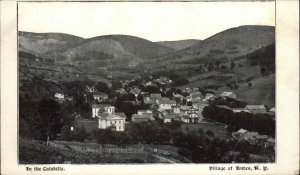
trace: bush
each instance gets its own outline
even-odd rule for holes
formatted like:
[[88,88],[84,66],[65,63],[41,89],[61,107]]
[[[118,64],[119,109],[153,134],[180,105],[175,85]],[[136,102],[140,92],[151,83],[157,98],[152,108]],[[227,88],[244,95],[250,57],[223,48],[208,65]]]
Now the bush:
[[213,137],[214,135],[214,134],[211,130],[207,130],[206,133],[206,135],[210,136],[208,137]]

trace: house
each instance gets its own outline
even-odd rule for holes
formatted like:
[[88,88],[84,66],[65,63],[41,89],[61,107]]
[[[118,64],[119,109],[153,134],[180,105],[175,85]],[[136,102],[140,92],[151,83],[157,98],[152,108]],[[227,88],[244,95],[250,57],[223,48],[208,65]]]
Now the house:
[[159,105],[159,108],[163,109],[167,109],[165,110],[170,109],[171,109],[173,108],[171,107],[176,105],[176,101],[172,100],[170,100],[167,98],[166,98],[159,99],[159,103],[158,101]]
[[247,109],[243,108],[232,108],[232,111],[235,113],[244,112],[248,112],[249,113],[251,112]]
[[180,94],[173,94],[173,98],[174,100],[177,99],[183,100],[184,97]]
[[94,94],[93,95],[94,100],[96,100],[100,102],[107,100],[108,100],[108,95],[104,93],[99,92]]
[[240,139],[244,137],[244,136],[248,131],[244,129],[241,128],[241,129],[236,132],[234,132],[232,133],[232,137],[237,138],[235,139]]
[[105,104],[93,104],[92,107],[92,115],[93,119],[95,117],[99,117],[100,112],[101,113],[105,113],[103,112],[111,114],[115,112],[115,108],[116,107]]
[[199,109],[196,108],[191,106],[182,106],[180,107],[181,113],[181,114],[189,117],[189,122],[192,123],[198,122],[202,120],[202,114],[200,117],[199,113]]
[[155,120],[153,116],[153,114],[145,113],[143,114],[134,114],[132,117],[132,122],[146,122],[153,121]]
[[227,98],[227,97],[236,99],[236,94],[233,92],[226,91],[222,93],[221,92],[220,97]]
[[265,106],[261,105],[247,105],[246,108],[247,109],[252,113],[254,114],[259,113],[266,113],[266,109]]
[[189,123],[190,119],[189,121],[189,116],[187,115],[182,115],[181,117],[181,121],[185,123]]
[[136,96],[137,98],[138,94],[140,94],[141,90],[137,87],[135,86],[131,88],[130,92]]
[[118,115],[114,113],[101,113],[98,122],[99,129],[104,129],[112,127],[115,131],[124,131],[125,129],[125,117]]
[[260,142],[265,141],[269,138],[267,135],[266,135],[258,135],[254,137]]
[[55,93],[54,97],[60,100],[63,100],[64,98],[64,94],[62,93]]
[[213,97],[215,96],[215,95],[211,93],[207,93],[205,96],[205,99],[204,97],[203,101],[207,101]]
[[164,123],[169,123],[173,121],[171,120],[174,120],[181,121],[180,116],[176,114],[168,114],[164,115]]
[[150,95],[146,94],[143,96],[143,100],[145,104],[151,104],[152,102],[151,97],[150,99]]
[[264,142],[264,146],[265,148],[270,147],[274,147],[275,149],[275,139],[271,138],[269,138],[269,140],[268,138],[266,142]]
[[270,109],[268,113],[271,115],[274,115],[275,117],[276,109],[274,107]]
[[90,87],[91,86],[86,86],[86,91],[92,93],[96,92],[95,91],[95,90],[94,86]]
[[199,88],[192,88],[192,92],[199,92]]
[[151,103],[154,103],[152,104],[157,103],[158,104],[159,99],[161,99],[162,98],[160,93],[153,93],[155,94],[150,94],[150,97]]
[[187,108],[186,113],[189,117],[191,123],[193,123],[198,122],[202,120],[202,117],[200,120],[198,113],[198,109],[197,109],[193,107],[192,107],[188,109]]
[[172,106],[172,110],[173,108],[172,112],[176,114],[180,114],[181,113],[180,106],[176,105],[174,106]]
[[127,90],[126,92],[124,88],[120,88],[115,90],[116,92],[117,93],[122,94],[126,94],[127,92]]
[[152,114],[152,111],[150,110],[138,110],[137,113],[138,114],[140,115],[145,114]]

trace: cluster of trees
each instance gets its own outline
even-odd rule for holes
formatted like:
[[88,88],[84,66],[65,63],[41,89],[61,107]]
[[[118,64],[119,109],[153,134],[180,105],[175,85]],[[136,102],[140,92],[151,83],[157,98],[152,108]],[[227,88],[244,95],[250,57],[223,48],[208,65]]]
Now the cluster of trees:
[[225,99],[221,97],[217,97],[219,98],[215,98],[215,100],[210,103],[213,105],[223,105],[228,106],[232,108],[244,108],[248,103],[245,101],[238,100],[233,98],[228,97]]
[[[108,129],[94,131],[93,136],[96,141],[101,144],[114,144],[118,145],[144,143],[173,145],[174,146],[179,147],[178,153],[188,158],[196,163],[212,163],[229,162],[234,161],[241,162],[246,160],[246,158],[240,159],[242,157],[246,157],[247,153],[257,154],[261,151],[261,147],[254,145],[252,145],[247,142],[237,144],[236,140],[225,141],[214,137],[213,136],[212,132],[204,132],[201,129],[197,132],[183,132],[181,129],[181,123],[174,121],[167,124],[157,122],[141,123],[133,123],[129,126],[127,128],[125,132],[119,132]],[[243,152],[242,156],[232,159],[227,156],[228,151],[232,151]]]
[[252,53],[246,55],[247,58],[252,66],[259,65],[265,70],[261,70],[261,73],[263,74],[271,73],[275,71],[275,43],[268,45]]
[[52,99],[43,99],[37,102],[33,101],[20,97],[19,103],[20,107],[19,114],[19,129],[20,137],[30,138],[38,140],[46,140],[49,136],[49,139],[56,139],[58,134],[60,133],[63,126],[69,125],[74,121],[74,117],[69,115],[68,114],[70,108],[66,105],[64,106],[60,104],[56,101]]
[[202,116],[208,119],[209,119],[229,125],[229,130],[231,131],[235,131],[241,128],[251,131],[254,131],[263,134],[275,136],[275,122],[272,118],[272,117],[267,114],[254,114],[246,112],[241,112],[235,113],[231,110],[217,107],[218,106],[213,105],[209,105],[203,109]]

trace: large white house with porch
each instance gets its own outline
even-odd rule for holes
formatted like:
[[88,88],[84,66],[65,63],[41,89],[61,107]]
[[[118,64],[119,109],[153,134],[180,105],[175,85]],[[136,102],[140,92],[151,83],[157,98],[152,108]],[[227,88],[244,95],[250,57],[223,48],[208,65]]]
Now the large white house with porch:
[[99,121],[98,123],[99,129],[105,129],[111,127],[113,130],[118,131],[124,131],[125,129],[125,117],[114,113],[108,114],[110,113],[101,113],[99,117]]

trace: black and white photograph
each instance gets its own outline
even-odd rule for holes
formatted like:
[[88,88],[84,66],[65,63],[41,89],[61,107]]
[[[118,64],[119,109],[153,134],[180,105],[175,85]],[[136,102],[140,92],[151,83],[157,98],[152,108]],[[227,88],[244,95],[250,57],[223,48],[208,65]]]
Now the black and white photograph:
[[276,163],[276,100],[275,28],[275,1],[260,2],[247,2],[79,2],[18,2],[18,132],[18,164],[161,164],[244,163]]

